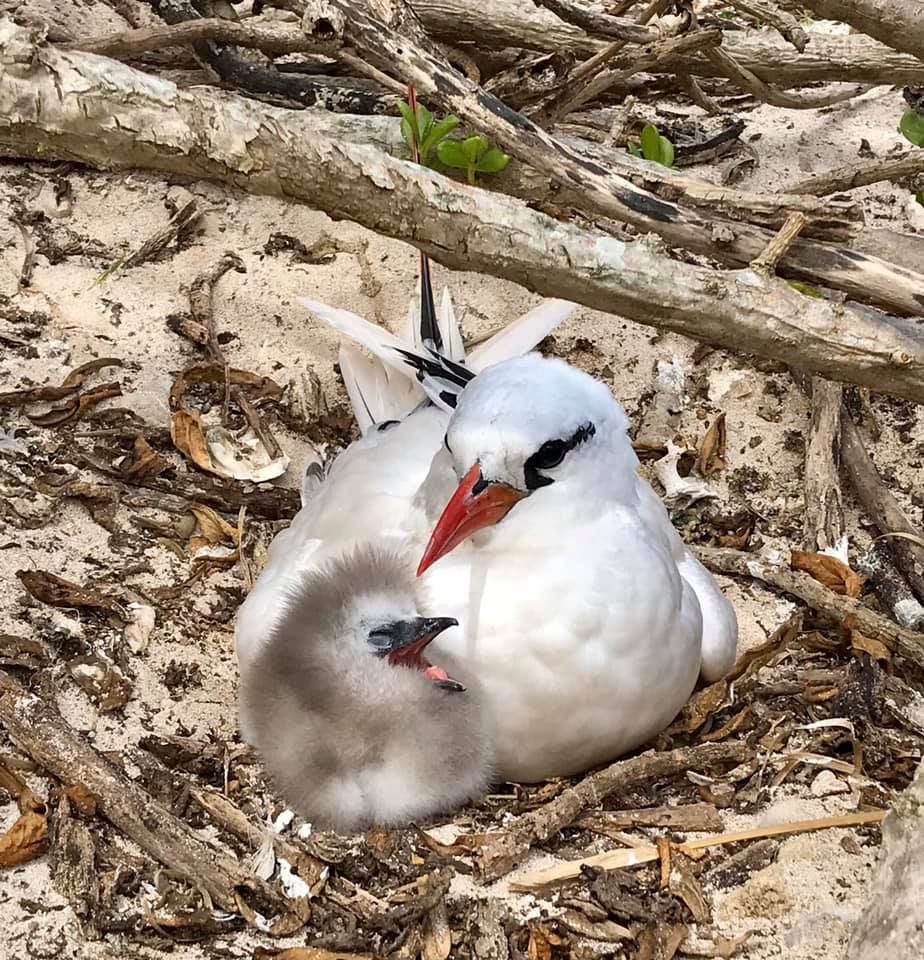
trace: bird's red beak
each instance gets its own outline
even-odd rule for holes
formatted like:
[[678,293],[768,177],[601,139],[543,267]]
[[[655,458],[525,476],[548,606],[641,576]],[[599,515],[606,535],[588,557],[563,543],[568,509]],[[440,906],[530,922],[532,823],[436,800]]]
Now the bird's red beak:
[[500,521],[518,501],[528,495],[501,482],[485,482],[482,476],[480,464],[476,461],[464,477],[444,509],[432,533],[417,570],[417,576],[421,575],[435,562],[477,531]]

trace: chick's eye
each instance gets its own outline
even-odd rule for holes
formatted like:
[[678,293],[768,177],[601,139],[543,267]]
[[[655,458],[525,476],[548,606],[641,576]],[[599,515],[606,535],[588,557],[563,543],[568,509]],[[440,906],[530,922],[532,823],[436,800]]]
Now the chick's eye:
[[368,636],[368,641],[371,646],[379,650],[386,650],[391,647],[393,638],[390,632],[385,628],[371,630]]
[[530,462],[533,467],[537,469],[549,469],[558,466],[563,460],[568,449],[567,444],[561,440],[552,440],[544,443],[534,455],[530,458]]

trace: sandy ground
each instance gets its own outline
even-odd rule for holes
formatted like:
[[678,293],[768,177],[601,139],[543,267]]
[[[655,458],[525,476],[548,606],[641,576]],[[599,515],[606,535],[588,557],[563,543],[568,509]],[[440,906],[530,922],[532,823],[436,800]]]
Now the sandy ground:
[[[169,425],[167,394],[177,372],[198,357],[196,349],[169,329],[166,318],[187,311],[187,285],[228,250],[240,255],[246,271],[226,273],[214,291],[217,329],[231,335],[224,347],[229,363],[305,391],[306,374],[318,378],[326,411],[347,414],[345,395],[335,368],[337,339],[307,318],[294,299],[300,293],[348,308],[393,327],[403,319],[414,287],[415,251],[309,210],[199,182],[177,185],[151,174],[104,175],[77,169],[64,173],[72,191],[71,215],[51,221],[54,231],[100,242],[101,256],[68,255],[55,262],[39,253],[31,287],[17,288],[24,247],[13,215],[52,207],[53,173],[47,166],[0,164],[0,330],[29,344],[24,349],[6,340],[0,358],[0,389],[59,382],[74,367],[95,357],[117,356],[124,365],[104,378],[119,380],[125,396],[107,405],[126,407],[155,427]],[[680,528],[695,528],[703,511],[730,515],[746,506],[759,517],[757,531],[767,545],[802,546],[802,433],[807,425],[807,405],[786,373],[720,350],[695,361],[696,342],[581,308],[555,333],[549,348],[602,378],[626,407],[639,440],[660,444],[676,433],[698,438],[719,412],[727,413],[727,469],[711,481],[719,497],[677,517]],[[0,633],[40,637],[56,647],[114,649],[121,632],[75,610],[55,609],[31,601],[14,573],[41,568],[80,583],[117,581],[139,595],[187,579],[191,561],[174,550],[178,537],[139,528],[137,516],[158,517],[157,511],[119,506],[114,534],[91,519],[84,504],[31,491],[36,464],[55,464],[61,442],[55,431],[34,427],[17,408],[0,409],[0,438],[17,429],[17,442],[0,451],[1,492],[10,506],[0,520]],[[190,586],[156,623],[146,648],[132,657],[134,696],[120,712],[101,713],[60,664],[53,668],[55,696],[64,717],[101,750],[132,750],[148,732],[234,738],[236,678],[231,646],[233,611],[249,585],[240,566]],[[708,889],[718,930],[729,936],[754,931],[739,957],[841,960],[851,925],[861,910],[876,852],[875,833],[854,842],[846,830],[785,839],[774,862],[730,889]],[[743,115],[760,163],[741,186],[774,190],[796,177],[856,159],[863,139],[879,157],[900,146],[901,93],[878,88],[847,106],[801,113],[759,108]],[[87,943],[76,915],[51,886],[47,857],[3,872],[0,902],[0,956],[60,957],[155,956],[144,946],[122,944],[116,936]],[[876,462],[911,516],[921,522],[921,409],[875,396],[869,401],[882,429],[874,448]],[[537,298],[511,283],[435,268],[436,281],[450,284],[466,338],[475,337],[523,313]],[[725,811],[728,828],[850,811],[858,800],[850,790],[819,798],[814,771],[802,769],[775,791],[764,811],[744,817]],[[107,266],[169,219],[165,200],[197,197],[207,212],[184,244],[161,259],[96,280]],[[791,603],[756,585],[722,581],[740,620],[742,651],[761,643],[792,611]],[[860,190],[870,224],[910,232],[905,191],[886,185]],[[264,249],[273,233],[290,234],[309,246],[328,234],[340,249],[328,262],[307,265]],[[249,957],[260,938],[246,932],[212,946],[179,945],[174,955]],[[280,483],[293,488],[312,445],[303,432],[279,427],[276,433],[292,464]],[[659,413],[658,392],[671,374],[682,377],[682,411],[668,418]],[[870,541],[865,521],[846,492],[852,557]],[[514,900],[524,916],[557,911],[552,902],[525,896]],[[16,818],[13,803],[0,808],[0,828]],[[460,895],[485,895],[462,877]],[[721,170],[706,167],[694,173],[714,180]],[[34,789],[47,795],[47,782],[33,774]],[[250,565],[258,570],[262,551],[257,543]],[[262,524],[258,535],[266,543],[273,525]],[[506,896],[503,883],[489,895]]]

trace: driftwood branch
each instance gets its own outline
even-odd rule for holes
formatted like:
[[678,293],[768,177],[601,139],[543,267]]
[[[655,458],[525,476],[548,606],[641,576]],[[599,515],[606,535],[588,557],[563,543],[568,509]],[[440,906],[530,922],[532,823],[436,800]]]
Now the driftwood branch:
[[811,421],[806,442],[805,471],[805,530],[810,550],[836,549],[841,546],[845,533],[845,524],[839,476],[842,396],[843,390],[841,385],[815,376],[811,382]]
[[876,159],[847,165],[802,179],[788,186],[785,192],[789,193],[822,196],[852,189],[887,180],[895,180],[924,172],[924,149],[916,149],[897,157]]
[[[814,34],[804,53],[799,53],[788,42],[768,34],[728,32],[723,42],[723,49],[742,67],[779,88],[797,86],[817,81],[899,85],[924,83],[924,60],[896,51],[870,37],[859,35],[840,37]],[[564,22],[550,12],[518,0],[492,0],[479,7],[479,16],[473,18],[470,0],[415,0],[413,6],[431,37],[451,43],[473,42],[483,49],[525,48],[545,52],[569,53],[582,58],[592,56],[607,46],[579,28]],[[701,76],[725,76],[702,56],[694,54],[672,64],[670,70]]]
[[801,53],[805,50],[808,43],[808,37],[796,18],[792,14],[782,10],[774,3],[763,0],[729,0],[732,6],[764,23],[772,26]]
[[[201,887],[215,903],[236,914],[241,909],[243,893],[255,892],[265,904],[275,906],[283,915],[291,912],[291,903],[265,883],[254,877],[235,860],[210,847],[186,825],[115,768],[72,729],[55,710],[29,691],[4,671],[0,671],[0,723],[16,743],[43,768],[67,785],[81,784],[94,796],[100,813],[154,859],[187,878],[192,885]],[[293,932],[297,925],[288,927],[287,932]]]
[[652,780],[702,766],[708,768],[721,763],[741,763],[750,756],[748,745],[743,743],[731,742],[695,745],[666,752],[649,751],[638,756],[619,761],[585,778],[545,805],[518,818],[496,834],[489,834],[477,848],[475,863],[481,878],[488,883],[511,871],[525,858],[533,844],[542,842],[557,832],[571,825],[589,808],[595,807],[610,795]]
[[644,26],[636,22],[596,11],[572,0],[533,0],[536,6],[541,6],[555,14],[559,19],[577,26],[589,34],[636,43],[649,43],[659,40],[664,34],[656,28]]
[[779,591],[795,596],[817,611],[841,624],[847,617],[852,617],[853,626],[863,634],[878,640],[919,667],[924,667],[924,634],[904,628],[862,604],[859,600],[835,593],[807,574],[754,554],[729,548],[711,547],[695,547],[694,551],[704,565],[713,572],[756,579]]
[[846,411],[841,412],[843,461],[858,499],[871,520],[884,535],[897,533],[903,536],[887,537],[887,542],[897,567],[901,570],[919,599],[924,601],[924,546],[920,545],[924,536],[908,519],[897,500],[883,481],[865,446],[859,429],[850,418]]
[[888,47],[908,53],[924,61],[924,22],[921,5],[917,0],[807,0],[802,4],[820,17],[849,24],[858,30],[880,41]]
[[752,271],[723,272],[672,260],[652,241],[630,243],[545,216],[514,199],[458,184],[429,170],[394,159],[374,148],[335,141],[324,133],[324,116],[289,111],[218,92],[180,89],[113,61],[39,46],[33,32],[0,21],[0,153],[37,158],[61,157],[106,169],[146,168],[220,180],[255,193],[268,193],[309,204],[337,218],[349,218],[377,232],[413,243],[447,266],[508,278],[544,295],[557,296],[716,344],[794,363],[812,372],[924,402],[924,340],[912,325],[887,322],[878,316],[801,295],[780,281],[764,278]]
[[[644,232],[654,232],[667,242],[736,266],[746,265],[760,254],[772,237],[764,231],[747,225],[719,222],[643,191],[600,164],[587,161],[562,142],[466,78],[448,64],[369,15],[357,0],[325,0],[324,10],[336,10],[343,27],[342,39],[356,48],[366,60],[416,86],[418,94],[465,119],[519,159],[551,177],[563,180],[580,198],[582,211],[620,220]],[[779,273],[843,290],[856,300],[873,303],[895,313],[915,315],[920,312],[924,276],[869,257],[796,240],[782,260]],[[312,21],[306,14],[304,29],[330,35],[327,17]]]

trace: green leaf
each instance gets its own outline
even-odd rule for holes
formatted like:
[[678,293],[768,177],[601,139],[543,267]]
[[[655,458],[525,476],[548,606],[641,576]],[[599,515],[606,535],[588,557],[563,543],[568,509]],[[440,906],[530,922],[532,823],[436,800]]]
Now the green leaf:
[[476,134],[463,140],[461,144],[463,152],[469,162],[476,163],[488,148],[487,142],[480,136]]
[[438,143],[436,147],[437,156],[442,163],[449,167],[459,169],[467,169],[469,165],[469,161],[464,151],[462,142],[455,140],[443,140]]
[[915,199],[918,204],[924,206],[924,191],[920,191],[915,195]]
[[914,145],[920,147],[924,147],[924,118],[915,109],[910,109],[903,114],[900,123],[900,129],[903,135]]
[[490,147],[481,157],[477,162],[476,168],[479,172],[488,173],[496,173],[502,171],[509,164],[510,157],[495,147]]
[[420,153],[423,161],[427,161],[436,145],[446,137],[460,122],[459,118],[451,115],[433,124],[431,128],[422,141],[420,147]]
[[824,299],[823,294],[815,287],[796,281],[787,281],[791,287],[804,295],[814,298]]
[[627,147],[630,154],[637,157],[643,157],[643,153],[639,145],[631,141],[627,143]]
[[646,124],[643,128],[641,135],[641,147],[644,158],[650,161],[658,161],[660,154],[660,137],[656,128],[650,124]]
[[673,144],[663,135],[659,137],[659,162],[666,167],[672,167],[674,163],[675,152]]
[[434,119],[430,111],[422,104],[418,104],[418,130],[420,142],[424,140],[432,127]]

